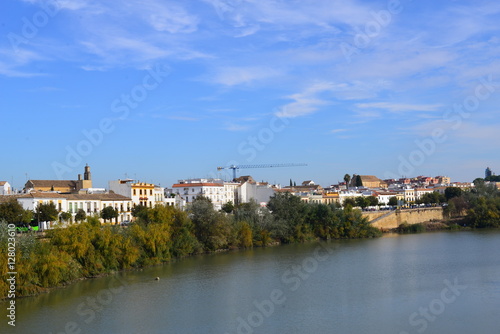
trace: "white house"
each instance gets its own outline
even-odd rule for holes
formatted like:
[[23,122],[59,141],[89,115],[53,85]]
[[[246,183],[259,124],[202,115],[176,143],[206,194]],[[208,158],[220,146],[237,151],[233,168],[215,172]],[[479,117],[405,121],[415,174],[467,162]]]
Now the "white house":
[[263,183],[248,181],[243,183],[238,187],[237,192],[237,203],[247,203],[253,200],[263,206],[269,202],[270,197],[274,195],[275,191],[272,186],[267,183]]
[[131,210],[134,205],[130,198],[113,193],[105,194],[63,194],[52,192],[33,192],[22,196],[17,199],[24,209],[35,211],[38,205],[51,203],[55,204],[56,208],[59,212],[67,212],[71,213],[73,220],[77,212],[81,209],[85,212],[87,216],[94,215],[100,215],[101,210],[109,206],[115,208],[118,212],[118,217],[111,223],[115,224],[132,220]]
[[397,193],[393,192],[376,192],[376,196],[380,205],[388,205],[389,201],[391,197],[396,197]]
[[117,180],[108,182],[110,191],[132,199],[133,205],[141,205],[152,208],[157,204],[165,204],[164,188],[158,186],[153,184],[138,182],[129,178],[124,180]]
[[435,189],[429,188],[416,188],[414,189],[415,193],[415,200],[419,200],[420,199],[426,194],[432,193],[436,190]]
[[339,193],[339,202],[342,206],[346,198],[354,198],[359,196],[363,196],[364,195],[360,192],[353,190],[344,190]]
[[6,181],[0,181],[0,195],[11,195],[12,193],[12,189],[10,184]]
[[179,196],[188,204],[193,202],[197,196],[203,196],[209,198],[212,202],[213,205],[216,210],[220,210],[224,204],[230,202],[235,203],[237,196],[237,190],[239,186],[239,183],[231,182],[225,182],[220,179],[206,178],[199,178],[193,179],[180,180],[172,186],[172,193]]

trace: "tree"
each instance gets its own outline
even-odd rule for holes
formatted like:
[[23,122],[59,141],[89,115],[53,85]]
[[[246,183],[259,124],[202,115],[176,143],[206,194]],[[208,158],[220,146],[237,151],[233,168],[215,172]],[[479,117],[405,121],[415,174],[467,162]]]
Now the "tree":
[[349,205],[352,207],[354,207],[358,204],[356,204],[356,200],[354,198],[350,197],[346,198],[345,198],[343,202],[343,206],[346,207]]
[[367,198],[369,205],[367,206],[377,206],[379,203],[379,199],[375,196],[372,195],[372,196],[367,197]]
[[136,205],[131,209],[132,216],[138,218],[143,221],[147,221],[147,219],[149,208],[145,206],[141,205]]
[[396,196],[392,196],[394,197],[390,197],[388,203],[389,206],[397,206],[398,204],[398,200]]
[[360,187],[364,184],[362,184],[362,180],[360,176],[361,175],[356,175],[356,187]]
[[7,224],[30,223],[33,217],[33,212],[29,210],[24,210],[22,206],[18,203],[16,199],[13,199],[5,203],[0,203],[0,220],[4,219]]
[[75,221],[80,222],[84,221],[86,218],[86,214],[84,210],[83,209],[79,209],[76,214],[75,217]]
[[297,196],[293,195],[288,192],[283,193],[277,193],[271,197],[267,205],[268,208],[271,212],[274,219],[274,223],[272,229],[275,236],[283,242],[290,242],[293,238],[297,227],[304,223],[306,211],[305,203]]
[[363,209],[370,205],[370,203],[367,197],[363,196],[359,196],[355,198],[356,206],[361,207]]
[[446,202],[446,200],[445,196],[436,191],[433,192],[424,194],[417,202],[419,204],[438,204]]
[[349,174],[345,174],[344,176],[344,180],[346,183],[346,187],[348,190],[349,186],[349,183],[351,179],[351,176]]
[[100,216],[104,219],[104,221],[108,220],[112,221],[111,220],[118,217],[118,211],[114,208],[112,206],[108,206],[102,209]]
[[60,218],[64,221],[70,221],[71,217],[72,217],[71,213],[67,212],[62,212],[60,216]]
[[455,197],[458,197],[462,195],[462,191],[460,188],[456,187],[447,187],[445,190],[445,194],[446,200],[449,200]]
[[209,198],[202,196],[198,196],[190,205],[188,211],[194,226],[194,233],[196,237],[202,244],[206,250],[212,251],[226,247],[228,244],[230,233],[230,228],[228,218],[223,214],[214,210],[212,202]]
[[35,214],[37,218],[38,222],[43,221],[56,221],[58,218],[59,213],[54,203],[50,202],[51,203],[43,204],[39,204],[37,208]]
[[222,206],[222,211],[228,213],[228,214],[233,212],[234,208],[235,208],[233,203],[231,202],[233,201],[230,201],[228,202],[223,205]]

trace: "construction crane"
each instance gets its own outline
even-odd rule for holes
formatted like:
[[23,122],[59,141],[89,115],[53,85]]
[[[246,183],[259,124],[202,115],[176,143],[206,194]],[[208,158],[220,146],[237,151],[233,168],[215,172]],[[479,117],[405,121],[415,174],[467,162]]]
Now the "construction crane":
[[245,165],[232,165],[224,167],[217,167],[218,172],[219,171],[225,169],[232,169],[233,171],[233,180],[237,179],[236,178],[236,170],[239,169],[260,168],[264,168],[285,167],[292,167],[307,166],[307,164],[301,163],[280,163],[278,164],[267,164]]

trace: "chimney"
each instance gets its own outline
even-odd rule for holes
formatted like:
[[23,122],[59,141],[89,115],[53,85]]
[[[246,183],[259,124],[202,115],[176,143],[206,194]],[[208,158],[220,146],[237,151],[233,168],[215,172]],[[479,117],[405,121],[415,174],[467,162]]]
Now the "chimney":
[[82,179],[82,175],[80,174],[78,174],[78,181],[81,181]]

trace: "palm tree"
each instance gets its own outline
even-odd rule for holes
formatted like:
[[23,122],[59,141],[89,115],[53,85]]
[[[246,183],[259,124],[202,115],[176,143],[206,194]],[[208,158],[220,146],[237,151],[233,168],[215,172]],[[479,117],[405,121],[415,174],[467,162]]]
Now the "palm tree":
[[344,179],[344,181],[346,182],[346,186],[348,190],[349,183],[351,179],[350,175],[349,174],[345,174]]

